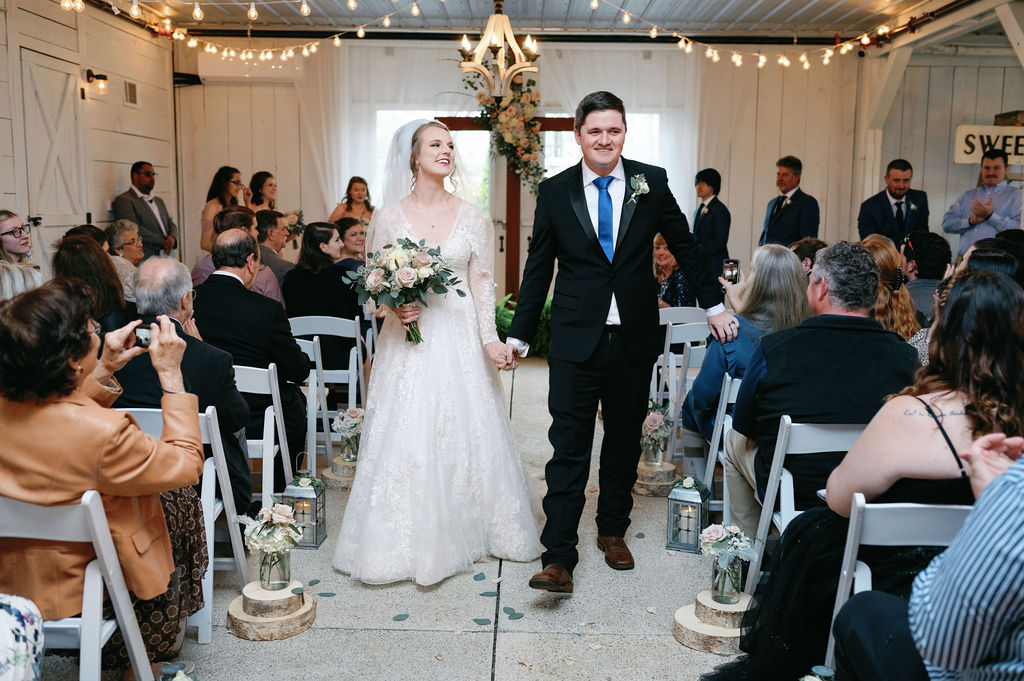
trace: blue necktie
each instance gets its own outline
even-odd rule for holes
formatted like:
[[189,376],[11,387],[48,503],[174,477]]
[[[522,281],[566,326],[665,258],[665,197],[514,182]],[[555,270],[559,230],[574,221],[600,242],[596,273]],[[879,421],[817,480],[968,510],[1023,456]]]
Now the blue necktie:
[[598,214],[598,240],[610,263],[612,261],[614,252],[613,227],[613,208],[608,186],[614,178],[610,176],[594,178],[593,184],[599,189]]

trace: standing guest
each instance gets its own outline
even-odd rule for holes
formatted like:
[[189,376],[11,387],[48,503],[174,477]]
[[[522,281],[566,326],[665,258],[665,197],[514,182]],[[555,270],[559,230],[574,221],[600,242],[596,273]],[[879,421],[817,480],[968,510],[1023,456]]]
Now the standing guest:
[[256,239],[259,244],[261,253],[261,263],[270,269],[274,274],[282,288],[284,276],[295,267],[295,263],[287,260],[278,254],[290,238],[283,214],[275,210],[259,210],[256,214]]
[[654,237],[653,246],[654,275],[658,283],[658,308],[683,307],[692,307],[696,305],[696,297],[679,265],[670,251],[663,236],[659,233]]
[[137,225],[129,219],[119,219],[106,228],[108,250],[122,285],[124,295],[127,300],[135,300],[134,284],[137,273],[137,266],[144,257],[144,250]]
[[[283,307],[278,303],[249,289],[259,270],[259,249],[254,238],[242,229],[229,229],[217,235],[213,248],[212,258],[217,270],[201,285],[197,287],[194,305],[196,325],[204,341],[231,354],[235,365],[267,368],[271,362],[276,363],[286,432],[284,435],[292,458],[293,470],[305,447],[305,399],[296,384],[306,381],[311,362],[295,342]],[[264,411],[270,403],[270,396],[244,395],[250,407],[249,434],[259,437],[262,432]],[[279,459],[275,459],[275,481],[280,490],[289,482],[283,479],[283,469]]]
[[816,255],[818,251],[828,247],[827,243],[815,237],[806,237],[792,243],[788,246],[797,256],[806,275],[810,277]]
[[346,217],[338,220],[335,224],[342,240],[341,265],[347,269],[355,270],[364,265],[366,261],[365,253],[366,233],[366,227],[359,219]]
[[13,212],[6,210],[0,210],[0,259],[15,264],[32,266],[29,257],[31,253],[31,226],[26,224]]
[[780,194],[768,203],[759,244],[774,243],[785,245],[806,237],[818,237],[820,215],[819,206],[815,198],[803,192],[799,187],[802,171],[802,162],[794,156],[785,156],[776,161],[777,171],[776,185]]
[[[878,267],[865,246],[842,241],[818,253],[806,294],[812,317],[793,328],[764,336],[754,351],[741,385],[733,415],[733,429],[726,438],[725,475],[730,491],[730,508],[733,521],[750,536],[755,535],[761,510],[754,491],[763,498],[772,461],[781,417],[789,414],[795,422],[826,423],[868,423],[888,396],[910,384],[918,365],[914,349],[871,317],[879,289]],[[802,509],[821,504],[816,494],[844,454],[831,452],[794,458],[786,467],[793,474],[796,508]]]
[[958,254],[962,255],[977,241],[986,237],[993,237],[1002,231],[1021,228],[1022,195],[1020,190],[1009,185],[1006,176],[1009,166],[1007,153],[999,149],[989,149],[982,155],[981,172],[982,185],[963,193],[946,212],[942,221],[943,232],[960,235]]
[[30,267],[14,264],[0,258],[0,302],[12,299],[24,292],[39,287],[44,281],[44,277],[38,270]]
[[104,252],[108,252],[109,241],[105,231],[91,224],[83,224],[68,229],[64,234],[65,237],[70,236],[85,236],[96,242]]
[[170,255],[177,244],[177,229],[162,199],[151,194],[155,186],[156,173],[152,165],[145,161],[137,161],[131,165],[131,185],[129,190],[116,197],[111,207],[115,220],[127,219],[138,225],[143,244],[144,258],[162,254]]
[[708,342],[706,353],[698,374],[683,404],[681,419],[682,425],[688,429],[698,431],[710,442],[714,425],[713,418],[718,405],[723,378],[726,373],[736,378],[743,377],[755,348],[764,334],[793,327],[804,321],[810,314],[806,295],[807,281],[796,255],[788,249],[776,244],[768,244],[755,250],[750,269],[752,275],[744,278],[744,289],[739,304],[734,306],[739,324],[739,331],[735,340],[724,343]]
[[927,317],[933,309],[934,295],[940,282],[947,274],[947,269],[951,263],[951,249],[948,241],[939,234],[932,232],[910,232],[900,246],[900,253],[907,282],[906,287],[919,314]]
[[201,213],[201,233],[200,248],[207,251],[211,249],[215,235],[214,218],[220,211],[229,206],[248,206],[252,197],[252,190],[241,181],[240,171],[236,168],[228,166],[223,166],[216,171],[207,194],[206,201]]
[[89,286],[93,300],[92,318],[97,320],[105,333],[122,327],[137,318],[135,304],[125,300],[121,283],[110,257],[100,247],[95,241],[85,236],[73,235],[62,238],[57,244],[52,263],[54,278],[78,279]]
[[[148,351],[162,387],[163,434],[159,440],[144,433],[130,415],[107,408],[122,391],[112,375],[130,359],[146,351],[131,343],[138,321],[108,333],[100,356],[100,329],[91,314],[92,300],[82,283],[55,279],[0,306],[0,423],[19,425],[4,430],[4,447],[0,448],[0,496],[48,506],[76,504],[87,490],[98,490],[151,663],[169,659],[180,651],[186,617],[202,607],[201,577],[208,563],[200,502],[191,485],[197,484],[203,465],[196,396],[186,393],[179,365],[185,345],[166,318],[151,326],[152,341]],[[87,564],[96,557],[90,544],[3,538],[0,542],[0,591],[31,598],[47,621],[74,616],[80,613]],[[125,669],[130,664],[119,634],[103,648],[103,667]]]
[[277,186],[276,180],[270,172],[266,171],[257,171],[252,177],[250,181],[249,187],[251,194],[251,199],[248,206],[255,212],[263,210],[276,210]]
[[899,254],[892,242],[886,237],[875,234],[868,236],[861,244],[870,252],[878,267],[879,274],[878,295],[871,316],[887,330],[894,332],[906,341],[919,331],[920,327],[915,306],[904,284],[906,280],[904,274]]
[[[554,453],[545,470],[548,487],[543,504],[547,519],[541,537],[543,570],[529,579],[531,588],[564,593],[574,591],[572,573],[578,561],[578,528],[583,512],[599,401],[603,405],[604,435],[600,457],[600,489],[596,516],[598,545],[611,569],[633,569],[635,561],[623,537],[630,524],[632,494],[640,453],[640,429],[646,413],[650,374],[662,346],[656,294],[656,280],[649,275],[651,243],[659,232],[708,313],[708,324],[718,341],[735,339],[739,322],[723,307],[721,289],[708,272],[704,257],[668,187],[665,169],[621,157],[626,131],[625,103],[611,92],[601,91],[587,94],[578,105],[574,120],[575,139],[582,149],[582,161],[540,184],[532,243],[506,348],[507,368],[515,368],[518,356],[525,355],[533,342],[557,262],[558,271],[551,311],[549,410],[554,421],[549,434]],[[627,193],[630,181],[642,176],[647,180]]]
[[366,182],[362,177],[354,176],[349,180],[343,202],[338,204],[326,222],[335,223],[343,217],[353,217],[360,221],[364,226],[368,225],[374,211]]
[[[181,370],[188,391],[198,397],[200,413],[212,405],[216,408],[235,507],[239,514],[253,514],[258,508],[252,509],[252,487],[249,458],[237,435],[246,425],[250,416],[249,406],[236,388],[232,355],[201,340],[194,317],[194,294],[187,268],[175,259],[157,257],[146,260],[138,269],[137,308],[144,325],[162,315],[169,318],[177,334],[186,344],[181,363]],[[143,354],[130,360],[115,376],[124,390],[114,407],[160,408],[161,395],[159,379],[149,355]],[[206,456],[212,453],[207,445]],[[215,491],[220,498],[219,486]]]
[[731,222],[730,212],[718,197],[721,189],[721,175],[716,169],[708,168],[698,172],[695,179],[696,194],[700,202],[695,211],[693,221],[693,233],[705,255],[709,272],[714,279],[722,274],[722,262],[728,258],[728,240]]
[[929,215],[927,195],[924,191],[909,188],[913,173],[911,164],[903,159],[895,159],[888,164],[884,178],[886,189],[862,202],[858,217],[858,230],[861,241],[871,234],[879,234],[890,238],[895,245],[901,243],[908,233],[915,231],[929,231]]
[[[256,218],[250,209],[244,206],[228,206],[214,217],[214,233],[218,235],[230,229],[238,229],[250,235],[255,239],[258,233]],[[253,291],[274,300],[283,305],[284,301],[278,281],[273,271],[261,263],[257,274],[251,285]],[[211,255],[203,258],[193,267],[191,274],[193,286],[198,286],[205,282],[215,270],[214,260]]]

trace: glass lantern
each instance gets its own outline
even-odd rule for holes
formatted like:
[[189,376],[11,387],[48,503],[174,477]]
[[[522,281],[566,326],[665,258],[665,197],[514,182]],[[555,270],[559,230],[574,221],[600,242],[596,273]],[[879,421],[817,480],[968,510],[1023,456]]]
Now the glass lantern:
[[[308,471],[300,470],[294,480],[285,488],[281,503],[292,507],[296,524],[302,529],[303,535],[295,548],[304,549],[316,549],[322,544],[326,537],[325,487],[321,481],[310,476]],[[309,484],[299,484],[308,480]]]
[[707,496],[696,486],[688,488],[677,483],[668,496],[667,533],[666,549],[688,552],[697,554],[701,553],[700,534],[707,525],[708,519]]

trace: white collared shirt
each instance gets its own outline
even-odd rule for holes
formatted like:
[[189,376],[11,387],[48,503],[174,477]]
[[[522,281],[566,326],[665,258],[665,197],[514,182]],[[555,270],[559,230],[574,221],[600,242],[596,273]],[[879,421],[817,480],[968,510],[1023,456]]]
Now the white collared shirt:
[[241,283],[245,286],[245,282],[237,275],[231,272],[220,270],[216,270],[210,275],[218,275],[231,277],[235,279]]
[[129,187],[133,193],[147,204],[154,215],[161,230],[164,235],[167,236],[167,230],[161,217],[157,206],[152,196],[143,193],[133,184]]
[[[614,169],[609,174],[614,180],[607,186],[612,202],[612,230],[613,244],[617,242],[622,208],[625,197],[626,184],[623,164],[620,157]],[[593,229],[598,235],[599,215],[599,190],[593,181],[599,177],[584,161],[582,167],[582,178],[584,193]],[[606,320],[606,325],[620,325],[621,321],[614,292],[613,292]]]
[[896,213],[896,205],[897,201],[902,202],[902,210],[905,219],[908,215],[909,203],[909,192],[899,199],[895,198],[886,190],[886,196],[890,203],[893,216],[895,217]]

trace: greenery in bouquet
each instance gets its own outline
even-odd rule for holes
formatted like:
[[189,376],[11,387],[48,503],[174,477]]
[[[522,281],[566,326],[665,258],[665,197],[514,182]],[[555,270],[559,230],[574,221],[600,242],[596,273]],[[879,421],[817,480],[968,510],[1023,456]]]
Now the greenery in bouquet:
[[293,238],[292,243],[293,248],[298,249],[298,238],[302,235],[305,230],[306,226],[303,220],[303,211],[299,209],[297,210],[287,211],[283,212],[285,223],[285,227],[289,234],[289,236]]
[[536,83],[533,79],[524,79],[522,74],[514,77],[505,96],[500,98],[493,97],[485,90],[482,77],[476,74],[469,74],[464,79],[465,88],[475,92],[475,98],[483,108],[476,118],[491,134],[491,141],[495,151],[505,157],[509,166],[531,190],[535,195],[546,171],[540,161],[542,147],[541,134],[541,123],[536,119],[540,93],[534,90]]
[[725,570],[736,559],[750,561],[756,558],[752,540],[736,525],[724,526],[720,524],[713,524],[704,529],[700,534],[701,554],[717,558],[719,567]]
[[276,503],[271,507],[264,507],[258,512],[256,520],[247,516],[239,516],[238,520],[246,525],[244,533],[246,547],[251,551],[257,551],[265,553],[279,553],[289,550],[297,545],[302,536],[302,532],[298,527],[295,521],[292,508],[284,504]]
[[[533,342],[530,346],[529,357],[546,358],[550,347],[551,331],[551,317],[550,308],[552,298],[548,298],[543,306],[537,328],[535,332]],[[515,312],[516,302],[511,300],[513,295],[509,294],[496,303],[495,319],[497,332],[501,341],[505,342],[508,336],[508,332]]]
[[649,409],[642,426],[642,443],[646,444],[649,443],[655,444],[664,442],[670,437],[673,423],[668,416],[669,404],[662,405],[652,400],[649,403]]
[[[378,252],[368,254],[366,265],[344,274],[342,278],[358,292],[360,306],[371,298],[377,306],[399,307],[415,301],[427,306],[427,293],[443,295],[453,288],[461,298],[467,294],[456,286],[461,283],[441,257],[440,247],[427,248],[423,239],[418,244],[407,238],[401,238],[394,244],[387,244]],[[423,338],[415,321],[407,325],[406,340],[414,344],[422,343]]]

